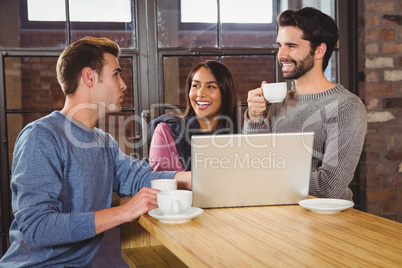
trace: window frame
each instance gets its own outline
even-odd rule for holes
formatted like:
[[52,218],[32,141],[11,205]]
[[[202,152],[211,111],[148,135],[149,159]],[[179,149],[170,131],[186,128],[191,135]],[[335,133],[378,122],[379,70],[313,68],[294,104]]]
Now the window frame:
[[[88,24],[91,24],[91,30],[114,31],[124,30],[127,24],[131,24],[135,23],[135,18],[134,16],[136,12],[134,2],[130,0],[131,4],[131,11],[133,11],[131,15],[131,22],[81,22],[71,21],[68,17],[68,12],[66,12],[66,21],[28,21],[28,9],[27,0],[19,0],[19,9],[20,25],[22,30],[44,29],[47,30],[66,30],[68,24],[75,30],[88,30]],[[67,3],[66,6],[67,9]]]
[[257,31],[255,32],[262,31],[260,32],[276,30],[276,19],[275,19],[278,14],[277,1],[272,0],[272,8],[273,12],[272,17],[272,23],[229,23],[221,22],[219,13],[220,9],[219,3],[217,8],[218,16],[218,21],[215,23],[211,23],[195,22],[191,23],[187,22],[181,22],[181,11],[182,13],[181,4],[181,0],[176,0],[178,1],[179,13],[178,20],[179,30],[191,30],[208,29],[212,29],[209,31],[215,31],[219,28],[223,28],[227,31]]

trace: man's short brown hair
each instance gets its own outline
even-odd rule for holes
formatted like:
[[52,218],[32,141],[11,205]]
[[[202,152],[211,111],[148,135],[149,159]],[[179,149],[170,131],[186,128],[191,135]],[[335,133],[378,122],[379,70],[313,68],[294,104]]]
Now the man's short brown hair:
[[117,43],[107,38],[86,37],[73,43],[62,52],[58,60],[56,69],[57,73],[57,79],[63,91],[64,95],[74,94],[78,86],[79,79],[80,79],[82,70],[86,67],[88,67],[96,71],[101,77],[104,63],[104,54],[109,53],[113,55],[117,58],[120,54],[120,49]]

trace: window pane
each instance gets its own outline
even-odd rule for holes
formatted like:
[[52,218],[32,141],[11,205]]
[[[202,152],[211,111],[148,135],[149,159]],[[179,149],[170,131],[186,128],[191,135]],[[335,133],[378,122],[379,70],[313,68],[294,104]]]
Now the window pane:
[[[333,83],[338,83],[338,78],[337,67],[338,55],[339,55],[338,51],[334,51],[330,59],[327,67],[324,73],[325,77],[330,81]],[[348,89],[351,90],[353,89]]]
[[[248,0],[246,4],[243,0],[220,0],[220,21],[223,23],[271,23],[273,11],[272,6],[272,0]],[[182,23],[218,23],[217,8],[218,0],[180,0],[181,20]]]
[[276,10],[276,1],[273,2],[268,0],[251,0],[247,1],[247,8],[245,8],[245,2],[240,0],[233,1],[229,0],[221,0],[222,41],[222,47],[271,47],[275,43],[277,32],[277,24],[275,19],[277,15]]
[[[69,0],[70,12],[70,20],[73,21],[112,22],[131,22],[131,17],[130,0],[114,0],[113,2],[109,0],[97,0],[95,6],[93,0]],[[28,8],[28,21],[66,21],[65,4],[65,0],[27,0]],[[89,9],[92,12],[88,12]]]
[[[203,0],[158,0],[158,44],[160,48],[167,47],[218,47],[217,26],[218,19],[217,12],[217,0],[211,0],[205,1]],[[276,21],[273,19],[276,15],[276,1],[264,0],[251,0],[247,2],[247,9],[244,8],[244,1],[238,0],[222,0],[220,8],[221,15],[220,19],[222,23],[222,47],[271,47],[275,40],[276,34]]]
[[[66,46],[66,26],[65,22],[48,22],[44,23],[40,21],[29,21],[28,16],[28,3],[26,0],[10,1],[5,1],[1,1],[0,16],[0,47],[21,48],[61,48]],[[53,12],[48,12],[48,8],[46,5],[44,9],[42,6],[42,9],[47,11],[47,13],[53,13]],[[55,2],[64,2],[63,0],[55,0]],[[55,13],[59,13],[58,9],[53,11]]]
[[227,66],[231,73],[233,77],[235,84],[238,102],[239,101],[246,104],[248,91],[256,88],[260,86],[262,81],[266,81],[269,83],[275,82],[275,71],[276,61],[274,55],[257,55],[255,56],[226,56],[222,57],[222,63]]
[[195,65],[204,60],[217,60],[217,57],[210,56],[200,57],[166,57],[163,59],[164,79],[164,88],[165,104],[170,105],[174,105],[176,106],[181,105],[185,107],[186,103],[186,93],[185,84],[188,74]]
[[[7,109],[32,110],[58,110],[62,109],[64,105],[65,97],[57,81],[56,74],[56,67],[57,57],[5,57],[6,89]],[[120,58],[119,61],[123,71],[122,77],[126,84],[125,96],[123,104],[123,108],[133,108],[133,93],[132,62],[131,58]]]
[[18,1],[1,1],[0,16],[0,47],[20,47],[19,37],[20,33],[18,25],[19,25],[19,20],[18,22],[19,16]]
[[[207,23],[195,23],[187,22],[192,16],[196,16],[197,20],[205,21],[209,21],[213,18],[217,17],[217,7],[216,0],[209,0],[207,1],[201,0],[186,2],[187,1],[181,2],[186,6],[189,2],[192,6],[191,13],[189,16],[184,15],[182,23],[182,18],[180,0],[158,0],[157,3],[158,29],[158,48],[177,47],[183,47],[187,48],[200,47],[217,47],[217,22]],[[201,12],[197,9],[193,7],[199,4],[209,12]]]
[[122,67],[122,71],[121,75],[123,80],[126,84],[127,88],[124,92],[124,100],[122,104],[123,109],[126,108],[130,109],[134,108],[133,91],[134,90],[133,83],[133,75],[132,77],[133,71],[133,66],[132,59],[130,58],[119,58],[119,62],[121,69]]
[[236,24],[222,24],[222,47],[240,47],[257,48],[266,47],[271,48],[276,41],[276,37],[277,33],[276,28],[276,23],[269,24],[271,25],[265,24],[258,25]]
[[181,23],[191,23],[195,22],[206,23],[217,23],[218,19],[217,14],[217,0],[181,0],[181,7],[180,5],[181,13]]
[[[5,47],[46,48],[63,48],[67,46],[67,32],[66,23],[65,0],[21,0],[17,1],[7,1],[3,9],[3,3],[0,12],[0,32],[2,37],[7,35],[7,38],[0,38],[0,46]],[[101,0],[97,1],[87,0],[70,0],[69,3],[70,10],[71,36],[73,42],[85,36],[106,37],[117,42],[123,48],[136,48],[136,41],[134,17],[134,3],[130,0],[121,0],[111,1]]]
[[263,23],[265,24],[272,23],[273,17],[273,9],[271,0],[247,0],[247,3],[243,0],[221,0],[220,3],[221,23]]
[[[65,2],[64,0],[27,0],[27,4],[28,20],[31,21],[66,21]],[[51,10],[51,12],[48,11]]]
[[320,0],[294,0],[290,1],[279,1],[280,5],[280,12],[290,9],[294,10],[295,9],[299,9],[305,7],[313,7],[325,13],[335,19],[335,0],[328,0],[324,1]]
[[48,110],[61,109],[64,105],[65,97],[57,81],[56,74],[56,67],[57,57],[7,57],[5,60],[5,66],[7,109],[36,110]]
[[[70,1],[71,37],[73,42],[86,36],[101,37],[106,37],[118,43],[121,48],[136,48],[135,20],[133,15],[134,14],[134,2],[131,6],[131,0],[106,1],[106,0],[99,1],[85,0],[86,1],[78,0]],[[88,12],[89,9],[92,12]]]

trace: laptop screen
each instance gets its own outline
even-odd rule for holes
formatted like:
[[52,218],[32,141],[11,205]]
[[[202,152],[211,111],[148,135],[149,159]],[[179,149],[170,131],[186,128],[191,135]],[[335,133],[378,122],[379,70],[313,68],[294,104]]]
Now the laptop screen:
[[309,133],[284,133],[244,135],[240,134],[197,136],[192,136],[192,178],[193,206],[205,208],[212,207],[225,207],[294,204],[308,196],[314,133]]

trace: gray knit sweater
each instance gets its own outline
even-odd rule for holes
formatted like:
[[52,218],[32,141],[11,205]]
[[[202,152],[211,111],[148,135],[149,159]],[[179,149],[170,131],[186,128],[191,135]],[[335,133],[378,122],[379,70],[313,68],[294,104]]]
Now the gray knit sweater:
[[361,153],[367,128],[366,113],[366,108],[359,98],[347,90],[341,85],[337,86],[324,92],[313,94],[295,94],[291,91],[284,102],[271,105],[267,118],[261,118],[259,122],[253,122],[248,119],[248,111],[245,112],[243,134],[271,132],[275,133],[298,132],[314,132],[314,142],[309,194],[320,198],[331,198],[352,199],[352,192],[348,187],[353,178]]

